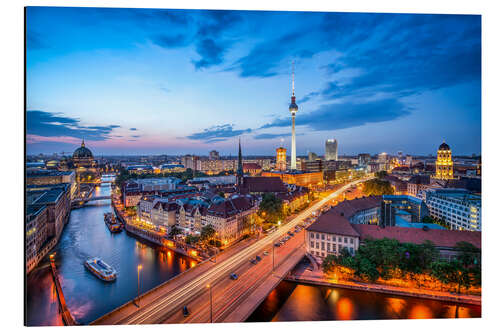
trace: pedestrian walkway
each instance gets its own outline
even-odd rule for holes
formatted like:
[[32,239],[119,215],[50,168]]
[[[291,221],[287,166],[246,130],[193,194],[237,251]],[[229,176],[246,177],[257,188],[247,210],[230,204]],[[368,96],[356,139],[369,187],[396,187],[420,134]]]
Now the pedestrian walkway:
[[468,304],[481,305],[481,296],[475,295],[458,294],[447,292],[437,291],[424,289],[408,288],[376,284],[365,283],[352,281],[335,281],[332,279],[324,276],[323,272],[315,272],[305,271],[299,274],[291,274],[287,276],[286,280],[293,282],[326,286],[330,287],[343,288],[358,290],[384,293],[423,298],[444,301],[465,303]]

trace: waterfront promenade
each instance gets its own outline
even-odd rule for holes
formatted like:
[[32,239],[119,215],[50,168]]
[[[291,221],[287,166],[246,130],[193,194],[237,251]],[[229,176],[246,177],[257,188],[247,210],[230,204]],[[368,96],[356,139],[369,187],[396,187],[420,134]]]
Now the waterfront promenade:
[[302,272],[288,275],[285,279],[287,281],[298,283],[324,286],[334,288],[344,288],[365,291],[414,297],[437,300],[441,301],[454,302],[477,305],[481,305],[481,296],[476,295],[458,294],[454,293],[423,289],[411,288],[406,288],[379,284],[340,280],[336,281],[327,277],[320,271],[308,271],[306,270]]

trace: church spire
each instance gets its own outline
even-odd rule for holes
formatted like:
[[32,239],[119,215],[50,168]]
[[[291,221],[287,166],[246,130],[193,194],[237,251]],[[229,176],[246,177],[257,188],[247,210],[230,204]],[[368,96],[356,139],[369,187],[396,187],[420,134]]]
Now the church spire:
[[84,138],[82,138],[82,142],[81,147],[84,148],[85,147]]
[[241,140],[239,137],[239,142],[238,159],[237,178],[237,182],[239,187],[242,185],[243,181],[243,171],[241,145]]

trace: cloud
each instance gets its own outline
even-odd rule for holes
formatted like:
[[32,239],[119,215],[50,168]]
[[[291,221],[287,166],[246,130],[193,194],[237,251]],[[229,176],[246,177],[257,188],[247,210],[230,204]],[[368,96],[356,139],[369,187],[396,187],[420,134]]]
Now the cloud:
[[236,24],[243,19],[237,11],[225,10],[207,10],[203,11],[194,11],[190,13],[197,13],[189,26],[173,14],[176,12],[164,12],[160,15],[181,26],[181,32],[175,31],[175,27],[167,34],[164,33],[151,36],[151,40],[157,45],[166,49],[185,47],[194,43],[196,51],[200,58],[191,60],[191,62],[197,70],[204,69],[223,63],[224,59],[224,55],[227,51],[234,43],[234,37],[231,35],[237,35],[238,31],[234,30]]
[[[297,116],[296,121],[296,126],[306,126],[313,130],[317,131],[336,130],[360,126],[371,123],[375,123],[393,120],[406,116],[410,114],[411,109],[396,99],[386,99],[364,103],[349,103],[337,104],[335,103],[323,105],[313,112]],[[278,118],[270,123],[263,125],[260,129],[291,126],[291,122],[289,117],[285,118]]]
[[133,128],[135,127],[128,129],[132,131],[137,131],[137,128]]
[[186,138],[193,140],[203,141],[207,143],[211,143],[215,142],[224,141],[232,137],[238,136],[245,133],[249,133],[252,131],[250,128],[241,130],[233,130],[234,124],[224,124],[222,125],[212,126],[212,127],[205,129],[201,132],[191,134]]
[[201,69],[208,68],[215,65],[222,63],[223,59],[223,54],[226,48],[217,43],[212,39],[206,39],[198,40],[196,47],[197,53],[201,56],[201,60],[191,60],[196,69]]
[[133,135],[130,137],[137,138],[141,137],[141,135]]
[[64,137],[83,138],[96,141],[108,140],[113,129],[121,127],[119,125],[97,126],[82,126],[79,119],[68,117],[54,113],[36,110],[29,110],[26,114],[27,134],[42,137]]
[[308,101],[312,98],[321,94],[318,92],[312,92],[306,95],[302,98],[298,100],[297,101],[298,104],[306,103]]
[[[481,80],[481,16],[461,15],[382,15],[377,18],[373,17],[362,26],[353,26],[353,37],[362,35],[361,30],[372,31],[371,36],[362,36],[357,44],[350,45],[339,43],[343,55],[328,67],[332,75],[346,68],[361,69],[360,73],[346,82],[336,79],[330,80],[321,93],[324,98],[329,99],[346,97],[365,96],[383,92],[402,97],[451,86],[461,83]],[[339,26],[329,26],[330,30]]]
[[152,41],[159,46],[163,47],[164,48],[176,48],[183,47],[188,45],[190,41],[187,36],[182,34],[170,35],[163,34],[161,35],[157,35],[152,37]]

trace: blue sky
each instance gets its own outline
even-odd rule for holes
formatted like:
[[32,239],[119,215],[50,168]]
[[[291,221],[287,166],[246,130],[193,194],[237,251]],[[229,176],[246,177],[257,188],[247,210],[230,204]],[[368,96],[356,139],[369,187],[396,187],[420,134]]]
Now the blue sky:
[[419,154],[434,153],[444,138],[455,154],[481,153],[481,17],[476,15],[442,15],[177,10],[29,7],[27,11],[27,153],[74,151],[83,137],[95,154],[206,154],[214,148],[224,154],[235,154],[240,136],[245,154],[274,154],[274,149],[282,143],[289,149],[290,143],[291,119],[288,110],[291,92],[291,62],[295,61],[296,93],[299,110],[297,117],[297,151],[299,155],[312,151],[323,155],[325,139],[337,138],[341,154],[396,152]]

